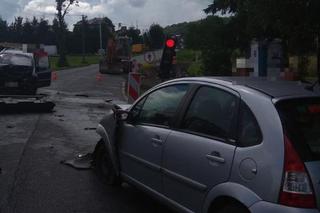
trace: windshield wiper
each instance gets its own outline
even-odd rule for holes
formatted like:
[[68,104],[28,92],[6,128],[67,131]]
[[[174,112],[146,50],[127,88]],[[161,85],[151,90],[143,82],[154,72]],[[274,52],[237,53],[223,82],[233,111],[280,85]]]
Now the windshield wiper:
[[320,84],[319,80],[317,80],[311,85],[309,85],[304,88],[310,91],[314,92],[314,90],[315,86],[319,83]]

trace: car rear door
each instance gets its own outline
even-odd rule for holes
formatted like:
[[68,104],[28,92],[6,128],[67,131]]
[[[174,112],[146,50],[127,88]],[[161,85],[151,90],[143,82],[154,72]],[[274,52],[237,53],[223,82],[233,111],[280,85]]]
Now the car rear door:
[[47,53],[42,51],[37,51],[34,53],[35,59],[35,71],[37,78],[37,83],[36,81],[37,88],[46,87],[50,86],[51,84],[51,74],[52,72],[50,68],[49,62],[49,58]]
[[228,181],[235,151],[234,136],[235,127],[239,105],[239,99],[236,93],[219,87],[205,86],[200,86],[197,90],[189,105],[185,106],[186,113],[182,113],[181,119],[181,123],[177,129],[173,130],[167,139],[164,149],[163,172],[164,170],[164,194],[169,198],[192,211],[197,212],[201,212],[201,208],[204,200],[209,190],[216,185]]
[[130,110],[131,117],[128,122],[124,123],[120,131],[120,145],[119,149],[121,170],[123,177],[159,193],[162,192],[162,181],[161,166],[163,150],[163,146],[171,130],[171,126],[175,119],[175,117],[180,105],[186,94],[189,86],[186,84],[181,84],[177,85],[172,85],[161,88],[154,91],[141,100]]

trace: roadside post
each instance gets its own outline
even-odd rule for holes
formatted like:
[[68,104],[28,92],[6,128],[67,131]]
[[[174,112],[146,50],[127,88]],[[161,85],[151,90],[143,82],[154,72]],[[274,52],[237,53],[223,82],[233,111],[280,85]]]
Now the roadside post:
[[128,83],[128,103],[132,103],[138,99],[140,95],[141,79],[141,74],[139,73],[131,72],[130,74],[129,72]]

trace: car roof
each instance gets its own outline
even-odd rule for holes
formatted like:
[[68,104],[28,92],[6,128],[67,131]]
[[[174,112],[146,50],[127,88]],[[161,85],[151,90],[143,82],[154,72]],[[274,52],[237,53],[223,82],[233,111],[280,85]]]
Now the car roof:
[[178,79],[177,81],[182,80],[189,81],[204,82],[217,84],[228,87],[234,90],[238,91],[244,87],[269,96],[273,98],[279,98],[291,96],[305,96],[309,97],[315,96],[319,96],[319,93],[312,92],[306,89],[306,86],[311,85],[295,81],[286,81],[278,79],[274,79],[262,77],[197,77],[193,78],[186,78]]

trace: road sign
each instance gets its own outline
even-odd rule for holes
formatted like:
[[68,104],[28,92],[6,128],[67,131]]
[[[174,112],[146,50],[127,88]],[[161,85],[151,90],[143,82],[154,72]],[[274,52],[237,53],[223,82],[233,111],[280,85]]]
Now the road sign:
[[150,63],[148,64],[153,64],[151,63],[155,62],[156,56],[154,52],[147,52],[144,56],[145,62]]

